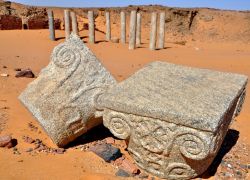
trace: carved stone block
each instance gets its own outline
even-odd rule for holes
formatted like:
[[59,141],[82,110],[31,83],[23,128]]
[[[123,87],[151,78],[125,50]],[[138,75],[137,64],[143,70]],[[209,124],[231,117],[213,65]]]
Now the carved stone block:
[[116,83],[115,79],[112,76],[103,66],[91,51],[87,48],[79,37],[75,35],[71,35],[69,39],[54,48],[49,65],[41,71],[38,78],[28,85],[28,86],[22,93],[19,98],[24,105],[29,109],[38,120],[51,138],[58,146],[64,146],[71,141],[91,128],[103,122],[93,118],[95,111],[95,99],[107,87]]
[[227,132],[229,126],[234,117],[239,113],[245,97],[245,89],[247,82],[247,76],[229,73],[225,73],[202,69],[187,67],[161,62],[154,62],[141,69],[125,81],[115,85],[109,89],[102,95],[98,97],[97,102],[99,113],[103,115],[103,123],[116,137],[129,140],[128,149],[138,165],[143,169],[161,178],[174,179],[189,179],[201,174],[206,170],[213,160],[216,155]]

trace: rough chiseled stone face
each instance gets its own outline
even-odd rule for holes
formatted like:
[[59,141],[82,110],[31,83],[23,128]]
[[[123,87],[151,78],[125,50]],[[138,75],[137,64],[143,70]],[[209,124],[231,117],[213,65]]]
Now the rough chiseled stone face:
[[75,35],[73,35],[65,42],[60,44],[54,48],[49,65],[41,71],[38,78],[28,85],[28,86],[22,93],[19,98],[24,105],[30,110],[40,123],[54,142],[59,146],[64,146],[71,141],[88,130],[88,129],[101,123],[99,120],[93,118],[95,111],[95,100],[107,87],[116,83],[115,79],[112,76],[103,66],[90,50],[85,46],[79,37]]
[[123,139],[129,139],[129,145],[128,149],[140,167],[153,174],[162,178],[173,179],[189,179],[203,173],[211,163],[216,155],[227,132],[229,125],[235,116],[239,114],[241,108],[244,100],[247,77],[242,75],[218,72],[209,70],[180,66],[172,64],[160,62],[154,62],[143,68],[126,80],[113,86],[97,99],[97,103],[100,110],[99,114],[103,113],[103,124],[117,137]]

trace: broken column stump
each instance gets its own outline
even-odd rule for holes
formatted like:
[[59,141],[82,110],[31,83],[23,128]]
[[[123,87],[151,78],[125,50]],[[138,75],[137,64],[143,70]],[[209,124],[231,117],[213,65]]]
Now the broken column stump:
[[136,19],[137,17],[136,12],[134,9],[132,12],[131,10],[130,21],[130,25],[129,29],[130,27],[129,38],[129,49],[131,50],[136,48]]
[[126,13],[123,11],[122,10],[120,14],[121,18],[121,43],[125,44],[126,42]]
[[165,37],[165,18],[166,20],[165,16],[165,12],[161,12],[160,15],[159,31],[158,38],[158,48],[160,49],[164,49]]
[[49,31],[50,35],[49,36],[52,41],[55,41],[55,33],[54,20],[54,16],[53,11],[49,9],[47,13],[48,13],[49,27]]
[[77,137],[81,135],[91,128],[101,123],[101,120],[93,118],[95,111],[95,100],[105,88],[116,83],[115,79],[112,76],[103,66],[91,51],[86,47],[78,36],[72,34],[69,39],[55,47],[51,57],[51,61],[47,67],[43,69],[36,80],[29,84],[19,97],[21,101],[38,120],[53,141],[61,148]]
[[89,42],[91,43],[95,43],[95,25],[94,12],[92,11],[88,11],[88,19],[89,23],[88,21],[89,36]]
[[129,140],[128,149],[138,166],[150,173],[162,178],[173,179],[188,179],[193,178],[203,173],[209,166],[215,157],[222,143],[230,124],[234,118],[240,111],[244,100],[247,81],[247,76],[241,75],[214,71],[181,66],[162,62],[153,62],[137,72],[126,80],[115,85],[109,89],[97,99],[97,103],[100,110],[99,114],[103,114],[103,123],[116,137]]
[[70,35],[70,26],[71,28],[70,23],[70,11],[68,10],[64,10],[64,21],[65,35],[65,39],[68,39]]
[[110,41],[111,39],[111,29],[110,16],[110,12],[106,11],[108,12],[105,12],[106,22],[106,41]]
[[151,50],[155,50],[156,48],[156,44],[157,28],[157,14],[158,13],[154,12],[151,14],[151,18],[150,33],[150,38],[149,49]]
[[70,12],[70,13],[72,24],[72,30],[74,34],[79,35],[78,26],[76,13],[73,11]]

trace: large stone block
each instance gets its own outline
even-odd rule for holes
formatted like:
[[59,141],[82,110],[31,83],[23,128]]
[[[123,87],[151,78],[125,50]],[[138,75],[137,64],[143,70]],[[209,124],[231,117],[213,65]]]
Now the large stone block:
[[213,160],[219,149],[231,122],[235,116],[239,113],[244,100],[247,81],[247,77],[242,75],[212,71],[210,70],[187,67],[161,62],[154,62],[140,70],[126,80],[112,87],[97,99],[98,114],[103,116],[103,123],[116,137],[129,140],[129,144],[128,149],[140,167],[153,174],[162,178],[173,179],[189,179],[201,174],[206,170]]
[[49,65],[41,71],[37,79],[30,83],[26,89],[19,97],[21,101],[33,114],[38,120],[51,138],[58,146],[64,146],[71,141],[91,128],[101,123],[101,121],[93,118],[95,111],[95,100],[107,87],[116,83],[115,79],[112,76],[103,66],[95,56],[83,43],[79,37],[75,35],[73,35],[65,42],[60,44],[54,48]]

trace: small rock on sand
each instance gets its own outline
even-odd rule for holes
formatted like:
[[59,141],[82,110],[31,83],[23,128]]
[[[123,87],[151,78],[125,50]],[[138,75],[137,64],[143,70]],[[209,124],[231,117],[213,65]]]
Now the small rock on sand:
[[14,147],[17,143],[16,144],[16,140],[12,139],[13,138],[9,135],[3,135],[5,136],[0,136],[0,147],[5,147],[10,148]]
[[120,149],[117,148],[112,146],[113,145],[107,144],[98,144],[94,146],[89,149],[89,150],[93,152],[103,159],[107,162],[110,162],[115,160],[120,157],[121,157],[121,154]]
[[23,140],[27,143],[31,144],[35,142],[35,140],[27,136],[23,136]]
[[13,70],[17,71],[21,71],[21,68],[16,68]]
[[115,175],[118,176],[125,177],[129,177],[132,175],[130,174],[124,170],[123,169],[119,169],[116,173]]
[[125,171],[130,173],[133,174],[138,174],[139,170],[137,167],[137,166],[127,159],[124,159],[122,162],[121,166],[119,167],[124,170],[125,170]]
[[34,78],[35,76],[33,72],[29,69],[24,69],[26,70],[18,71],[15,76],[15,77],[19,78],[19,77]]
[[10,74],[3,73],[1,74],[0,75],[2,77],[8,77],[9,75]]
[[109,144],[114,144],[115,142],[114,138],[110,137],[106,138],[106,143]]

